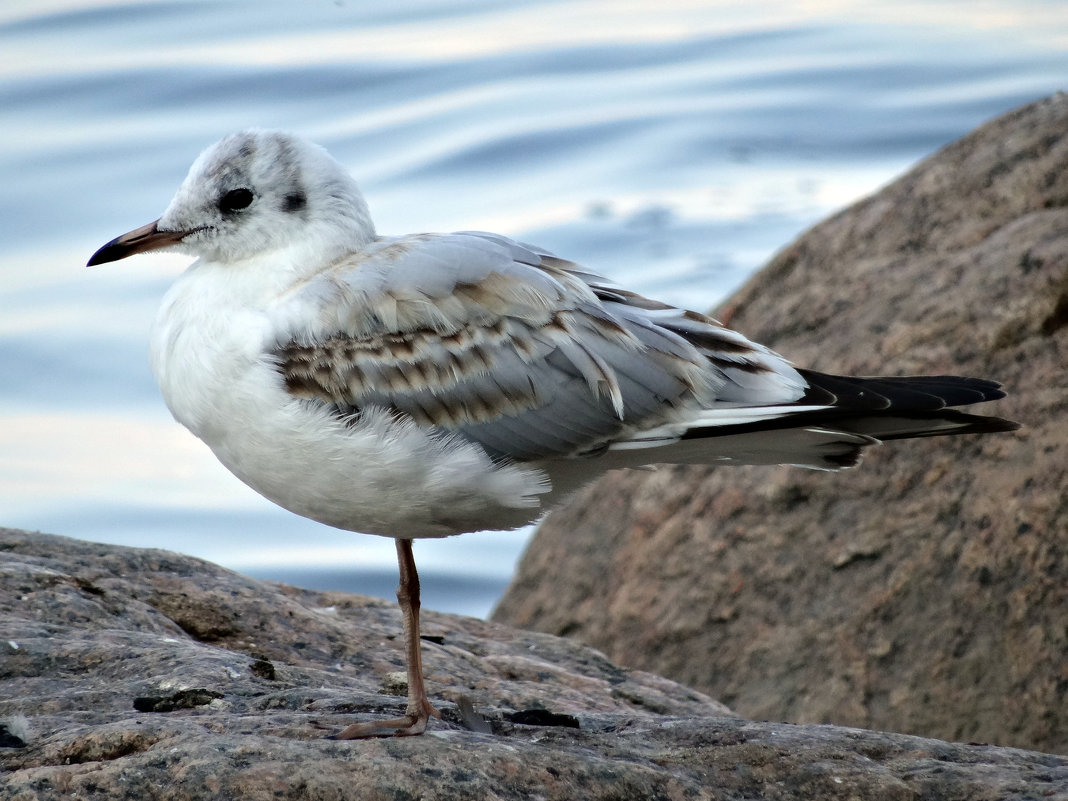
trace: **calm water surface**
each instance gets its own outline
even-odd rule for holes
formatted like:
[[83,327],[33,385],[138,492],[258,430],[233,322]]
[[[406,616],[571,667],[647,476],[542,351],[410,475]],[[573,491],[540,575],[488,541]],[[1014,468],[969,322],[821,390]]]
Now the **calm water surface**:
[[[723,2],[570,0],[566,2],[343,2],[5,2],[0,8],[0,367],[0,523],[95,540],[183,550],[259,576],[389,596],[396,579],[392,542],[330,530],[274,508],[231,477],[198,442],[170,420],[149,374],[145,356],[148,328],[162,293],[187,259],[152,255],[89,271],[84,260],[105,240],[159,216],[197,152],[223,134],[250,125],[294,130],[327,146],[360,179],[382,233],[485,228],[539,243],[649,294],[700,309],[712,306],[807,225],[877,188],[919,159],[983,121],[1068,84],[1068,7],[1062,2]],[[483,616],[505,585],[529,532],[478,534],[417,545],[428,606]]]

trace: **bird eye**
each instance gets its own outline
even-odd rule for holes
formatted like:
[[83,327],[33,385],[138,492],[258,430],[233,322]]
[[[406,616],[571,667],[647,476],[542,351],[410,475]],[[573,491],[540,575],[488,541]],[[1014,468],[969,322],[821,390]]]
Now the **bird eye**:
[[246,188],[239,188],[230,191],[223,195],[219,202],[219,209],[225,213],[238,211],[246,208],[252,203],[254,196],[252,192]]

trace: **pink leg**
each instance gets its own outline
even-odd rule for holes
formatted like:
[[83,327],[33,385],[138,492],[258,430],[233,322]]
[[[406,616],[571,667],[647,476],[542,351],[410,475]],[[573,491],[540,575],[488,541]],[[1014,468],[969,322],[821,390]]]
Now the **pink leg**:
[[426,694],[421,659],[421,644],[419,630],[420,590],[418,576],[414,559],[411,540],[398,539],[396,543],[400,573],[400,580],[397,592],[398,601],[402,612],[406,645],[408,688],[408,704],[404,717],[395,719],[354,724],[334,735],[330,739],[355,739],[376,737],[420,735],[424,732],[430,716],[441,718],[440,712],[431,705]]

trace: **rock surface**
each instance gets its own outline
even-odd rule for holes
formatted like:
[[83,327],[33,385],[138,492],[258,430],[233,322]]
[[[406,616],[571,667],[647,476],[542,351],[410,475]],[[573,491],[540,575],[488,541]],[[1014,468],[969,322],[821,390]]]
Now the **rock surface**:
[[719,311],[731,326],[807,367],[850,374],[968,374],[1002,380],[1011,397],[981,409],[1025,423],[1016,434],[907,441],[871,450],[861,468],[832,475],[789,468],[675,468],[609,475],[542,523],[494,619],[578,639],[602,650],[614,661],[660,673],[707,692],[748,717],[845,724],[1062,752],[1068,750],[1068,183],[1068,95],[1059,94],[994,120],[929,158],[884,190],[817,226],[779,254]]
[[[323,735],[367,714],[395,713],[404,701],[381,694],[401,665],[399,612],[392,604],[357,596],[309,591],[250,579],[190,557],[0,528],[0,801],[59,799],[416,799],[955,799],[1068,798],[1068,759],[1038,753],[833,727],[756,723],[740,720],[710,699],[665,679],[611,665],[601,654],[573,642],[468,618],[426,613],[424,652],[431,692],[446,716],[424,737],[350,742],[323,740]],[[465,712],[442,698],[472,701],[477,712]]]

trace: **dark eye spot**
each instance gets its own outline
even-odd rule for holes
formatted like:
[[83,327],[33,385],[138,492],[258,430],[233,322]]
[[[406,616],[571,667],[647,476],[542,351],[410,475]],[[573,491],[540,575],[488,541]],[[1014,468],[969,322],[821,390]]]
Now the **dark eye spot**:
[[246,208],[252,203],[254,196],[252,192],[246,188],[239,188],[230,191],[223,195],[218,204],[221,211],[225,213],[232,213]]
[[306,195],[302,192],[293,192],[285,196],[283,209],[287,212],[295,212],[304,208],[307,203]]

